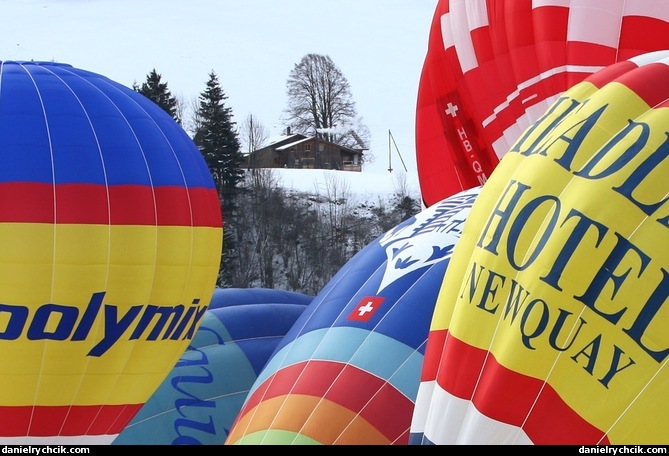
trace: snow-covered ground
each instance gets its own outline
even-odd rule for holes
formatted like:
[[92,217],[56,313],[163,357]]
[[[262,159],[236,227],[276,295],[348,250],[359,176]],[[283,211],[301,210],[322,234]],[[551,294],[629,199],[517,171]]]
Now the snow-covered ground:
[[[397,193],[406,193],[415,198],[419,198],[420,193],[418,179],[416,173],[408,173],[402,170],[395,170],[391,172],[366,171],[358,172],[312,169],[272,169],[282,187],[302,192],[326,194],[328,186],[333,184],[346,191],[364,201],[375,202],[379,197],[384,198]],[[400,188],[406,190],[401,192]]]

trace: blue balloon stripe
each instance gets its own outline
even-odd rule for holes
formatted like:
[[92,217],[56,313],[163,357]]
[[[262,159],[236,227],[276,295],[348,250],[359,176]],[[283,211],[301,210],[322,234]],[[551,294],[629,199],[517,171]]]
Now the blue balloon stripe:
[[313,300],[313,296],[297,292],[277,289],[257,288],[216,288],[213,293],[209,307],[211,309],[222,307],[238,306],[249,304],[300,304],[307,305]]
[[215,184],[199,150],[181,127],[162,109],[142,95],[103,76],[66,65],[43,62],[2,62],[0,85],[0,148],[3,152],[4,163],[0,170],[0,182],[34,182],[54,184],[83,184],[200,187],[214,190]]
[[420,352],[394,339],[378,333],[350,327],[337,327],[312,331],[302,335],[277,351],[261,372],[251,391],[256,389],[269,377],[283,368],[298,363],[311,360],[328,360],[349,364],[382,378],[413,401],[416,397],[420,380],[420,371],[424,357]]

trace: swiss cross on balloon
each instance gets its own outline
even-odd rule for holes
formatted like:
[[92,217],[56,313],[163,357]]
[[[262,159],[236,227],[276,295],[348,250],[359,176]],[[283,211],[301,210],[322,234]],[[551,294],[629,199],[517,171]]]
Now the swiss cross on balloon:
[[445,113],[453,117],[457,117],[457,110],[459,109],[457,105],[455,105],[450,102],[447,104],[447,108],[445,109]]
[[367,296],[362,298],[358,305],[350,314],[347,319],[349,320],[367,322],[371,318],[381,305],[385,298],[378,296]]

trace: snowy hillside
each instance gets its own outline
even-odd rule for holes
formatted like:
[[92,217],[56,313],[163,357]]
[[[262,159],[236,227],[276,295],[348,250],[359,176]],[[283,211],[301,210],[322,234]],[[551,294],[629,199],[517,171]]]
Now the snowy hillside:
[[[409,174],[403,171],[395,170],[391,172],[355,172],[315,169],[273,169],[279,183],[285,188],[302,192],[323,194],[327,194],[327,186],[334,183],[356,197],[359,201],[374,203],[380,198],[384,199],[398,192],[407,194],[415,198],[419,198],[420,193],[418,180],[415,173]],[[399,189],[407,189],[403,192]]]

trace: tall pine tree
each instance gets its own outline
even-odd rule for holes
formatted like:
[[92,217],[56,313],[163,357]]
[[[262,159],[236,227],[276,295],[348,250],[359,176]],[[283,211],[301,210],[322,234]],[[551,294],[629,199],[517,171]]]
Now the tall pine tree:
[[235,230],[242,183],[244,177],[243,162],[240,143],[232,117],[232,109],[226,106],[225,102],[227,98],[219,83],[218,76],[212,71],[209,76],[206,88],[199,96],[199,103],[196,115],[197,123],[193,139],[203,155],[207,164],[215,179],[220,197],[223,216],[223,230],[224,238],[222,267],[218,282],[218,286],[234,286],[237,259],[236,244],[237,234]]
[[177,101],[168,88],[167,82],[161,82],[161,75],[156,72],[155,67],[147,76],[145,82],[140,86],[134,85],[134,90],[142,94],[156,103],[174,119],[179,123],[181,123],[181,119],[179,118],[177,106]]

